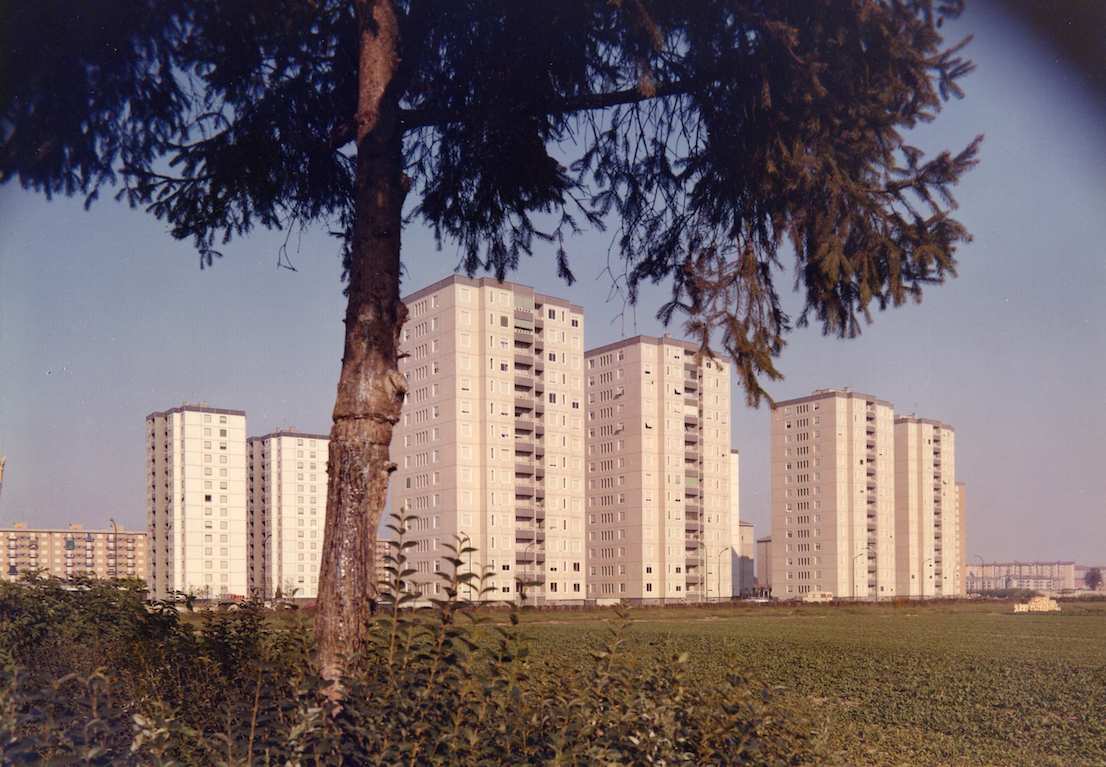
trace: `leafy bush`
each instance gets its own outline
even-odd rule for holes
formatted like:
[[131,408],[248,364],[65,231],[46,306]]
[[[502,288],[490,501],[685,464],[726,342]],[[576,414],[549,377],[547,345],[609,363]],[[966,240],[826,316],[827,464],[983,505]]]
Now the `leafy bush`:
[[569,667],[531,662],[527,639],[514,612],[508,625],[487,624],[459,594],[473,576],[458,573],[466,549],[452,548],[443,579],[447,597],[423,608],[413,608],[415,597],[396,586],[408,578],[402,539],[389,559],[389,577],[365,652],[350,660],[338,701],[311,665],[312,637],[307,617],[294,610],[269,611],[256,604],[193,615],[168,602],[147,604],[141,583],[34,579],[0,586],[0,646],[4,672],[0,684],[0,763],[180,764],[550,764],[809,764],[811,743],[801,727],[770,709],[764,695],[734,677],[690,684],[677,646],[647,656],[626,652],[627,620],[620,614],[604,642],[582,663]]

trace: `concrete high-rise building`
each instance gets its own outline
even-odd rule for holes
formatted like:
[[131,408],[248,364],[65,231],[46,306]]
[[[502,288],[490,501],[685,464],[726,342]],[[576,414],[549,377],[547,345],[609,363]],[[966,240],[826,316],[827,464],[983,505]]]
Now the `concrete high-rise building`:
[[13,580],[30,571],[43,571],[49,575],[60,578],[87,576],[99,578],[130,578],[147,579],[147,537],[145,532],[130,531],[118,526],[105,529],[84,529],[82,525],[74,524],[66,528],[29,528],[25,523],[16,523],[13,527],[0,528],[0,579]]
[[754,593],[757,587],[756,576],[756,543],[754,525],[750,522],[740,520],[732,555],[732,596],[746,596]]
[[962,593],[958,498],[955,474],[955,433],[952,427],[937,421],[908,416],[896,418],[894,424],[895,460],[895,483],[896,583],[898,596],[917,597],[956,596]]
[[894,433],[892,404],[871,396],[843,389],[822,389],[809,396],[777,403],[772,408],[771,486],[772,526],[772,595],[784,599],[798,599],[810,594],[831,594],[836,597],[871,599],[895,597]]
[[311,599],[316,598],[324,532],[327,497],[327,468],[329,439],[326,435],[305,434],[290,429],[248,439],[249,593],[264,599],[271,599],[277,596]]
[[390,499],[392,510],[417,517],[407,534],[418,545],[408,550],[413,585],[429,597],[442,592],[436,572],[458,535],[477,549],[464,567],[487,575],[485,599],[567,603],[585,599],[583,308],[514,283],[451,276],[404,298],[410,314],[402,336],[400,368],[409,385],[400,423],[395,428],[390,452],[398,468],[391,480]]
[[730,401],[730,364],[697,356],[698,346],[674,339],[639,336],[587,351],[588,595],[597,600],[659,601],[728,598],[732,592],[729,553],[735,502],[731,500]]
[[246,597],[248,593],[247,523],[246,412],[186,404],[163,412],[152,413],[146,417],[147,514],[149,541],[149,588],[153,598],[166,598],[179,591],[202,597]]
[[732,512],[730,524],[731,595],[738,596],[750,592],[756,587],[754,558],[755,554],[755,540],[752,523],[742,523],[740,516],[740,452],[733,448],[730,455],[730,500]]
[[771,579],[772,557],[772,536],[766,536],[756,540],[755,566],[756,570],[756,587],[770,594],[772,588]]

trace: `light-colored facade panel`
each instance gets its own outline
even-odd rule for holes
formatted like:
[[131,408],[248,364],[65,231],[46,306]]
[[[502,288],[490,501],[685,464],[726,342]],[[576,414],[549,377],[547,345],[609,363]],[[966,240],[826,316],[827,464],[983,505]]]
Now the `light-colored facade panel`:
[[1073,590],[1083,585],[1077,583],[1076,574],[1078,567],[1074,561],[1030,562],[1012,562],[972,563],[967,566],[965,578],[965,588],[975,592],[983,592],[1016,589],[1026,589],[1054,594]]
[[955,430],[941,422],[909,416],[895,419],[896,582],[899,595],[923,598],[960,596],[963,592],[962,547],[960,536],[960,512],[955,467]]
[[246,422],[245,412],[188,404],[163,412],[151,413],[146,419],[147,516],[149,547],[149,587],[152,597],[162,599],[181,593],[212,598],[245,598],[248,594],[248,556]]
[[895,597],[895,524],[893,412],[891,404],[871,396],[846,390],[825,389],[807,397],[776,403],[772,409],[771,483],[772,535],[770,575],[773,597],[799,600],[809,595],[828,594],[841,598],[874,599]]
[[0,577],[6,580],[15,580],[28,572],[41,572],[59,578],[86,576],[98,578],[135,578],[144,580],[148,579],[147,562],[148,541],[146,533],[115,526],[107,529],[85,529],[79,524],[70,525],[67,529],[31,528],[24,523],[18,523],[11,527],[0,528]]
[[327,471],[329,440],[327,436],[286,430],[248,439],[249,456],[250,595],[265,599],[276,597],[314,599],[317,595],[325,523],[328,475]]
[[643,602],[686,601],[727,598],[732,594],[732,523],[736,511],[732,493],[734,479],[730,445],[730,368],[727,363],[702,357],[694,344],[674,339],[639,336],[591,350],[585,354],[587,381],[587,500],[588,596],[597,600],[627,600]]
[[414,517],[408,535],[417,545],[408,551],[415,587],[428,598],[442,594],[438,573],[448,552],[444,545],[463,539],[476,551],[465,558],[464,568],[485,576],[483,596],[474,591],[464,596],[496,600],[568,603],[585,599],[583,454],[584,448],[583,309],[568,302],[512,283],[452,276],[404,298],[410,315],[400,345],[406,355],[399,364],[409,387],[401,418],[393,434],[392,455],[397,465],[390,492],[392,510]]

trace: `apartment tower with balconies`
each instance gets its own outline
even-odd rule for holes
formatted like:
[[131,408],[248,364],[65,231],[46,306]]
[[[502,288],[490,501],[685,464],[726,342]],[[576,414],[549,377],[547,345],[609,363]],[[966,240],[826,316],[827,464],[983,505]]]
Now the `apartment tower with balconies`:
[[167,598],[179,592],[206,598],[247,597],[248,575],[246,436],[246,412],[186,404],[166,411],[152,413],[146,417],[146,460],[149,590],[153,598]]
[[[405,535],[417,544],[405,551],[415,572],[410,584],[427,597],[444,594],[439,575],[450,546],[461,538],[476,551],[465,556],[462,568],[485,576],[483,599],[567,604],[585,599],[583,308],[514,283],[450,276],[404,298],[409,314],[402,336],[400,368],[409,385],[400,421],[394,430],[391,453],[397,467],[390,484],[390,509],[412,517]],[[474,588],[461,596],[480,597]]]
[[895,450],[896,583],[899,596],[924,597],[956,596],[962,594],[961,549],[959,535],[959,507],[955,471],[955,432],[952,427],[935,420],[906,416],[896,418],[894,424]]
[[731,596],[731,528],[735,516],[734,483],[731,472],[737,466],[730,449],[730,364],[698,355],[697,345],[676,339],[637,336],[586,352],[587,397],[588,595],[595,600],[628,600],[637,602],[696,601]]
[[314,599],[317,593],[326,514],[327,486],[328,436],[283,430],[246,440],[249,463],[248,473],[249,593],[263,599],[276,597]]
[[770,575],[773,596],[783,599],[801,599],[811,594],[831,594],[837,598],[878,599],[896,596],[895,570],[894,417],[891,404],[872,396],[843,389],[822,389],[809,396],[774,403],[771,414],[771,485],[772,537]]

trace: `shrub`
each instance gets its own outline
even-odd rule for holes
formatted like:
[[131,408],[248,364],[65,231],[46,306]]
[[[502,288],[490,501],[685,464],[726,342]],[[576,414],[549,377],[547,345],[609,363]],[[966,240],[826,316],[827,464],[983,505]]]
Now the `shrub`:
[[569,668],[530,663],[527,639],[514,612],[508,625],[486,623],[459,594],[472,576],[458,572],[466,550],[460,542],[446,559],[445,598],[416,610],[414,596],[396,587],[408,577],[402,539],[394,547],[367,651],[350,661],[337,703],[311,665],[311,632],[307,619],[296,610],[269,611],[256,604],[207,612],[196,618],[169,603],[146,604],[140,583],[32,579],[0,586],[0,642],[4,666],[0,687],[0,763],[182,764],[550,764],[802,764],[810,761],[810,743],[800,725],[775,713],[762,694],[731,675],[709,685],[687,683],[684,658],[673,644],[646,656],[626,651],[627,616],[617,615],[606,641],[584,664]]

